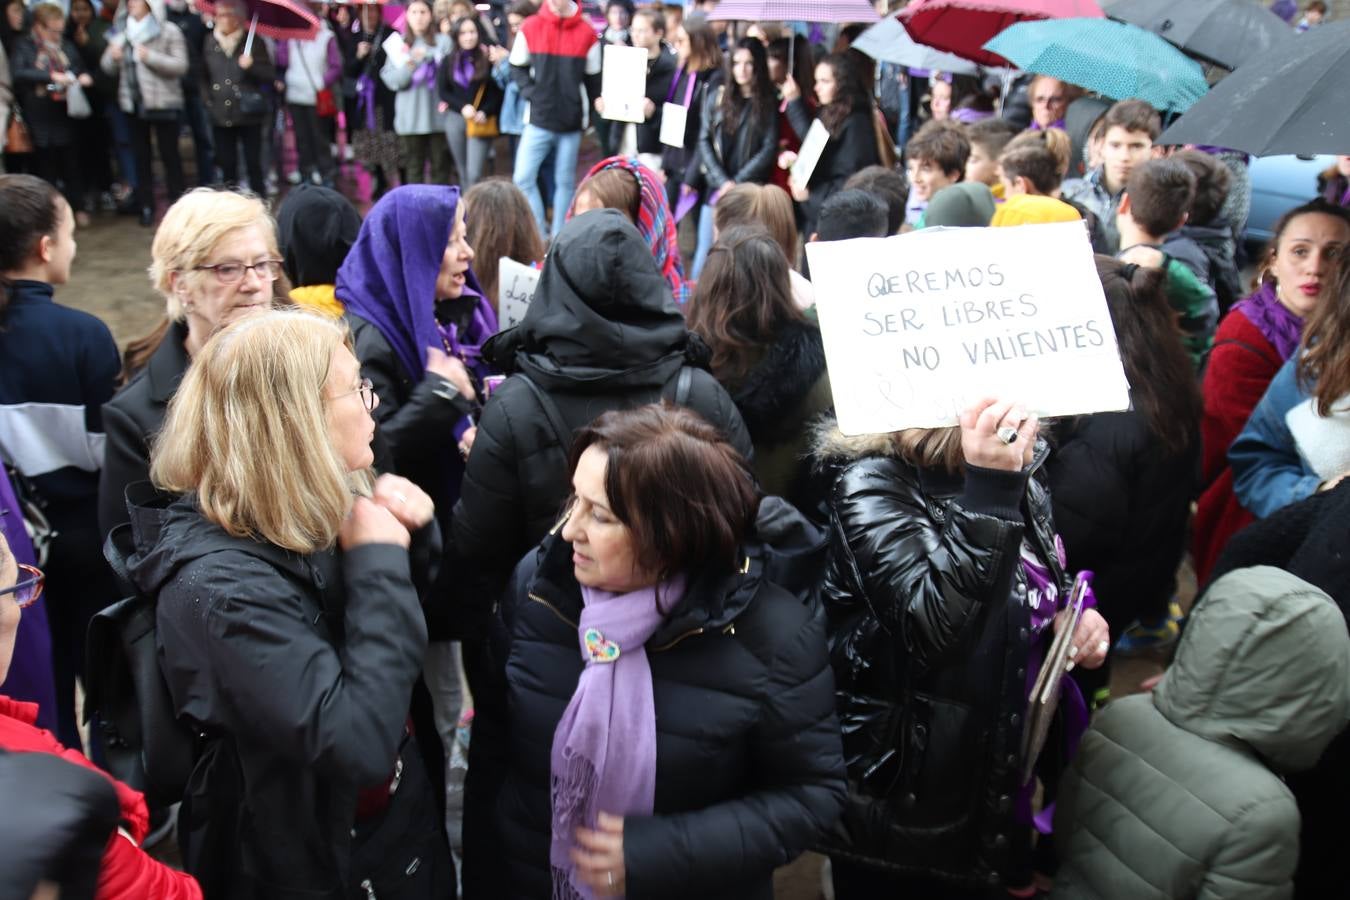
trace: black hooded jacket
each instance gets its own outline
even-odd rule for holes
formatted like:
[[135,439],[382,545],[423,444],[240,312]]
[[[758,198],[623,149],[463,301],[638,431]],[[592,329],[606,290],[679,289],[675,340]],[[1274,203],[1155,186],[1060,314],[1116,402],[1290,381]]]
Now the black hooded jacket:
[[[821,614],[766,579],[763,544],[747,542],[743,573],[691,575],[687,592],[647,644],[656,712],[656,784],[653,815],[626,817],[623,846],[628,898],[699,898],[703,900],[770,900],[773,871],[816,842],[837,816],[843,800],[843,765]],[[572,570],[570,543],[551,535],[522,561],[498,609],[491,642],[491,679],[479,689],[470,768],[474,778],[489,782],[466,803],[466,832],[477,830],[485,857],[466,854],[465,897],[522,900],[549,897],[550,762],[553,734],[583,671],[576,624],[584,603]],[[477,889],[476,871],[492,877],[491,888]]]
[[[485,351],[494,365],[511,376],[493,393],[484,409],[453,516],[455,555],[478,569],[486,578],[476,596],[485,606],[495,599],[517,561],[554,526],[570,488],[567,460],[574,432],[606,411],[630,408],[676,396],[682,371],[689,372],[686,405],[722,431],[733,446],[749,460],[753,454],[750,438],[729,396],[704,367],[708,349],[691,336],[648,247],[632,224],[616,210],[595,210],[570,220],[553,244],[528,313],[520,325],[489,340]],[[560,420],[558,429],[522,374],[553,402]]]
[[415,535],[412,550],[380,543],[301,556],[268,543],[232,536],[204,517],[190,494],[166,506],[157,501],[131,510],[136,552],[128,562],[137,588],[155,599],[160,665],[177,715],[207,734],[187,790],[197,800],[179,821],[180,835],[191,835],[190,847],[215,847],[209,861],[229,871],[230,889],[217,897],[346,898],[356,886],[347,881],[358,790],[382,784],[395,770],[413,684],[421,670],[427,635],[417,590],[430,576],[426,563],[438,538],[434,524]]
[[277,231],[286,274],[293,287],[335,284],[338,270],[356,239],[361,225],[361,216],[349,200],[337,191],[311,184],[303,184],[289,191],[277,214]]

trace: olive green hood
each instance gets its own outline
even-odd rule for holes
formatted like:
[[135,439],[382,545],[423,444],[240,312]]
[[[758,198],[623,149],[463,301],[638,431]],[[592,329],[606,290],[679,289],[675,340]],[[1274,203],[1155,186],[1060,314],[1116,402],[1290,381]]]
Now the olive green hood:
[[1157,709],[1172,723],[1203,738],[1234,746],[1246,745],[1276,771],[1287,772],[1310,768],[1350,719],[1350,639],[1343,614],[1323,591],[1284,571],[1268,566],[1233,571],[1216,581],[1196,605],[1171,667],[1152,695]]

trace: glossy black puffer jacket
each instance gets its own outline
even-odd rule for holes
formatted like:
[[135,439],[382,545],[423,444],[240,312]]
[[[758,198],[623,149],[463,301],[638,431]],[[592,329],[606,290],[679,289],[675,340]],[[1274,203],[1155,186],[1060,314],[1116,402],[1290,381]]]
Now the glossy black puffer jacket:
[[1028,474],[968,467],[964,475],[916,467],[900,459],[888,435],[847,438],[831,427],[818,436],[816,458],[831,474],[831,558],[824,589],[850,791],[845,811],[826,848],[833,855],[898,872],[985,885],[997,884],[1011,862],[1026,692],[1030,618],[1020,552],[1025,538],[1063,591],[1070,587],[1055,547],[1049,492],[1037,474],[1048,450],[1042,442]]

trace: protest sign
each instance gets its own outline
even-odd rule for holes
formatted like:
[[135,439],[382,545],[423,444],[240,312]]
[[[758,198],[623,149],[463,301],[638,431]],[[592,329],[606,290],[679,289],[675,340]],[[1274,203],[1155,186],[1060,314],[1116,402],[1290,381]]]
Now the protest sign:
[[500,327],[504,329],[518,325],[523,319],[533,298],[541,271],[502,256],[499,261],[498,276],[499,313]]
[[606,119],[640,124],[646,120],[644,114],[648,52],[641,48],[610,44],[606,44],[603,49],[603,61],[601,95],[604,101],[604,111],[601,116]]
[[817,118],[812,123],[806,135],[803,139],[795,161],[790,171],[790,180],[800,187],[806,187],[814,171],[829,140],[829,133],[821,121]]
[[1127,409],[1129,394],[1113,328],[1083,222],[1070,222],[1005,228],[928,229],[895,237],[806,244],[839,427],[846,434],[886,433],[906,428],[951,426],[966,406],[986,396],[1014,400],[1042,417]]
[[381,46],[386,53],[387,60],[396,67],[405,67],[411,56],[409,48],[402,35],[396,31],[389,34]]

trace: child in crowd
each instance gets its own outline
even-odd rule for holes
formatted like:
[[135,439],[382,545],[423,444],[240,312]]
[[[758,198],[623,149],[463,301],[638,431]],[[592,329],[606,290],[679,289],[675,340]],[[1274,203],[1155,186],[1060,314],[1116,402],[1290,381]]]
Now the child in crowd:
[[1221,315],[1244,295],[1235,256],[1236,246],[1232,230],[1220,216],[1230,190],[1231,176],[1227,167],[1216,158],[1198,150],[1185,150],[1173,155],[1190,169],[1196,180],[1196,193],[1187,222],[1165,239],[1163,250],[1171,256],[1184,262],[1216,292]]
[[1305,9],[1305,13],[1295,27],[1296,33],[1304,33],[1312,28],[1322,25],[1327,11],[1327,5],[1321,0],[1312,0]]
[[1133,170],[1154,155],[1154,143],[1161,131],[1161,116],[1152,106],[1141,100],[1126,100],[1114,104],[1102,118],[1101,161],[1082,178],[1069,179],[1062,185],[1062,198],[1090,210],[1097,218],[1100,229],[1094,235],[1094,247],[1099,253],[1114,254],[1122,247],[1122,237],[1114,228],[1115,214]]
[[1116,225],[1122,246],[1118,259],[1145,267],[1163,270],[1166,275],[1165,290],[1170,304],[1178,312],[1186,346],[1198,372],[1209,352],[1218,318],[1218,304],[1214,291],[1188,267],[1163,250],[1163,239],[1184,224],[1196,192],[1195,177],[1183,162],[1169,158],[1149,161],[1133,170],[1116,211]]
[[906,210],[906,226],[921,227],[922,215],[933,195],[943,188],[963,180],[966,166],[972,148],[961,127],[939,122],[930,122],[920,129],[906,147],[907,170],[911,188]]

